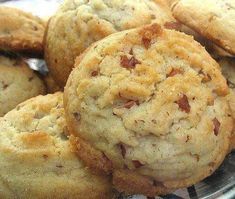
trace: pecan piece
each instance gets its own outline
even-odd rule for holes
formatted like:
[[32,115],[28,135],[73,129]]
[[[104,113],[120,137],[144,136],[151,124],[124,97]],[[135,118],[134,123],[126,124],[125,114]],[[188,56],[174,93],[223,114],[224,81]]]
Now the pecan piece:
[[183,96],[176,102],[181,110],[187,113],[191,112],[190,111],[190,107],[191,108],[189,103],[188,98],[184,93]]
[[167,73],[167,77],[172,77],[178,74],[183,74],[183,71],[177,68],[172,68],[171,72],[168,74]]
[[162,29],[160,25],[156,24],[152,24],[152,25],[145,28],[141,31],[142,38],[142,42],[145,48],[148,49],[150,47],[152,39],[157,38],[157,36],[158,36],[162,33]]
[[136,65],[142,63],[139,61],[133,56],[129,59],[126,55],[122,55],[121,58],[121,66],[128,69],[130,68],[131,69],[135,68]]
[[143,37],[142,40],[142,42],[145,48],[148,49],[150,47],[151,43],[151,39],[147,38],[148,37]]
[[98,71],[92,71],[91,74],[92,77],[94,77],[98,75]]
[[214,135],[217,136],[219,132],[220,126],[221,125],[217,118],[216,117],[211,121],[213,121],[214,129]]

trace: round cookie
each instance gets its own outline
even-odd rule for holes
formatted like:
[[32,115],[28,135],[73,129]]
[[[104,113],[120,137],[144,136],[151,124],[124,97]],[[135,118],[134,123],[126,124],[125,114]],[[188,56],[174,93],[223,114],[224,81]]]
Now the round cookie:
[[147,24],[150,24],[154,19],[159,23],[161,23],[174,20],[172,16],[165,10],[165,6],[162,4],[157,4],[150,0],[90,0],[80,1],[70,0],[66,0],[54,16],[50,20],[46,31],[45,40],[45,57],[47,64],[55,79],[61,87],[65,86],[68,77],[74,65],[75,58],[80,54],[92,43],[103,38],[108,35],[120,31],[133,28]]
[[43,39],[46,23],[39,18],[23,11],[12,7],[0,6],[0,50],[8,50],[13,51],[20,52],[32,55],[37,55],[41,56],[43,53]]
[[[228,97],[231,110],[232,110],[232,114],[234,119],[234,124],[235,122],[235,59],[222,58],[217,62],[220,64],[222,71],[223,74],[227,80],[228,85],[230,89],[230,93]],[[232,148],[235,149],[235,126],[234,128],[232,142]]]
[[119,190],[128,193],[140,193],[150,196],[168,193],[178,188],[192,185],[212,174],[224,159],[228,152],[233,124],[231,113],[226,96],[229,90],[225,80],[221,73],[219,65],[210,56],[200,44],[193,40],[193,38],[177,31],[164,29],[155,23],[151,25],[114,34],[94,44],[83,57],[78,59],[65,87],[64,101],[69,132],[75,135],[74,143],[77,147],[79,156],[89,167],[101,172],[112,173],[114,186]]
[[65,198],[83,199],[84,197],[90,199],[108,199],[112,198],[113,194],[112,188],[108,178],[94,175],[86,168],[76,156],[66,135],[66,124],[64,116],[63,99],[62,93],[57,93],[52,95],[40,96],[31,99],[19,105],[0,119],[0,156],[1,164],[0,171],[1,175],[0,182],[0,198],[35,198],[39,199],[50,198],[56,198],[60,199]]
[[196,0],[198,1],[192,0],[179,0],[173,3],[172,8],[173,14],[176,19],[193,29],[199,33],[203,36],[211,40],[224,49],[235,56],[235,8],[235,0]]
[[33,72],[23,60],[19,59],[11,59],[0,55],[0,116],[2,116],[9,111],[13,109],[17,105],[22,102],[32,97],[45,93],[45,86],[42,80],[38,77],[36,73]]

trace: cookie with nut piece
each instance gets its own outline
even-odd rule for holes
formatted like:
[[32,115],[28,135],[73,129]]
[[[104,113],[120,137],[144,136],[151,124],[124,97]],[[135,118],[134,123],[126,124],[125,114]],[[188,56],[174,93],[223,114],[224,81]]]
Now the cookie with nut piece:
[[78,59],[65,87],[64,100],[67,121],[70,133],[74,135],[73,143],[77,148],[77,154],[89,167],[101,173],[112,174],[114,186],[120,191],[131,194],[143,194],[149,196],[165,194],[182,187],[190,186],[200,181],[213,173],[223,161],[229,149],[233,123],[230,110],[226,96],[229,90],[225,79],[221,73],[219,66],[199,43],[189,36],[174,30],[165,29],[156,23],[155,24],[114,34],[94,44],[83,57]]
[[235,15],[235,1],[233,0],[178,0],[172,4],[172,11],[175,18],[184,24],[188,26],[199,33],[203,36],[212,41],[225,50],[234,55],[235,55],[235,19],[234,21]]
[[41,94],[45,94],[46,90],[44,83],[35,72],[29,68],[26,62],[25,62],[20,58],[13,59],[2,56],[0,56],[0,116],[2,116],[14,108],[20,103],[30,98]]
[[[222,72],[224,76],[227,80],[228,85],[230,89],[230,93],[228,97],[229,101],[229,104],[232,111],[232,115],[234,119],[234,124],[235,122],[235,59],[229,58],[220,58],[218,61],[219,65],[220,64],[222,71]],[[235,125],[234,128],[232,140],[232,148],[235,149]]]
[[0,51],[11,51],[23,53],[33,56],[43,56],[43,38],[46,24],[43,20],[38,17],[34,16],[31,14],[15,8],[3,6],[0,6]]
[[84,197],[90,199],[108,199],[112,198],[114,194],[108,177],[98,176],[91,173],[77,157],[74,152],[73,147],[70,143],[66,133],[66,124],[64,115],[63,100],[63,93],[56,93],[52,95],[38,96],[22,103],[13,110],[0,119],[0,159],[1,164],[0,171],[1,175],[0,182],[0,198],[10,199],[11,198],[70,198],[83,199]]
[[45,58],[48,66],[54,78],[61,87],[65,86],[68,77],[74,65],[74,59],[78,56],[88,47],[94,42],[99,40],[113,33],[141,26],[147,24],[149,24],[154,21],[161,23],[174,20],[174,18],[165,9],[164,5],[148,0],[98,0],[82,1],[68,0],[63,3],[58,11],[50,20],[46,31],[45,42]]

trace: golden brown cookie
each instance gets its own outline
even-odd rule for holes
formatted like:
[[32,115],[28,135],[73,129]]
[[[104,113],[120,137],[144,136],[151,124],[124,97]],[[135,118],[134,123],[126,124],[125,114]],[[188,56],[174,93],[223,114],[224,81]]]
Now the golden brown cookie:
[[[228,97],[229,101],[229,104],[232,111],[232,115],[234,119],[234,125],[235,123],[235,59],[224,58],[220,58],[218,61],[219,65],[220,64],[222,71],[223,74],[227,80],[228,85],[230,89],[230,93]],[[235,149],[235,125],[234,128],[232,140],[232,149]]]
[[235,19],[234,21],[235,15],[235,1],[233,0],[179,0],[174,2],[172,6],[173,14],[176,19],[193,29],[202,35],[215,43],[230,53],[235,55]]
[[81,199],[111,199],[113,195],[113,191],[108,177],[104,177],[93,175],[76,156],[66,134],[66,124],[64,116],[63,99],[62,93],[57,93],[53,95],[39,96],[31,99],[19,105],[0,119],[0,174],[0,198],[8,199],[17,198],[25,198],[29,199],[33,198],[42,199],[48,198],[49,199],[55,198],[62,199],[68,198]]
[[189,35],[192,35],[196,41],[198,41],[202,46],[206,46],[205,47],[209,53],[210,53],[213,58],[224,57],[233,57],[235,56],[231,54],[226,51],[215,44],[211,41],[207,39],[190,28],[182,24],[180,25],[179,31],[183,32]]
[[9,111],[16,107],[20,103],[30,98],[41,94],[45,94],[46,89],[44,84],[42,80],[41,80],[36,73],[34,73],[22,59],[11,59],[0,55],[0,116],[2,116]]
[[0,50],[6,50],[19,52],[28,54],[33,55],[37,55],[39,56],[43,54],[43,37],[45,29],[46,24],[44,21],[37,17],[18,9],[4,6],[0,6]]
[[173,20],[172,16],[167,12],[162,4],[157,4],[150,0],[103,0],[78,1],[72,0],[67,0],[50,20],[47,29],[45,39],[45,58],[48,66],[53,76],[60,86],[64,88],[68,77],[74,65],[75,58],[79,55],[92,43],[105,37],[106,36],[116,32],[125,30],[152,23],[150,22],[157,21],[158,23],[162,23]]
[[164,29],[157,24],[114,34],[94,44],[83,57],[78,59],[65,87],[64,101],[69,131],[76,137],[73,143],[78,147],[78,155],[87,165],[95,170],[113,175],[113,183],[118,190],[128,193],[140,193],[150,196],[168,193],[176,189],[189,186],[212,174],[215,170],[221,164],[229,150],[233,124],[230,108],[226,97],[229,91],[225,78],[221,74],[220,68],[216,61],[212,59],[202,46],[191,37],[173,30]]

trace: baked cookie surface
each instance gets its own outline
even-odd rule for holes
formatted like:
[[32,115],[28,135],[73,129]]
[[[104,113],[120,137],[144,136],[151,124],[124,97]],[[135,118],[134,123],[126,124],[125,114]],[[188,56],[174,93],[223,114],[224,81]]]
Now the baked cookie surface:
[[[234,119],[234,124],[235,122],[235,59],[227,58],[222,58],[217,62],[220,64],[222,71],[222,72],[224,76],[227,80],[228,85],[230,89],[230,93],[228,97],[231,110],[232,110],[232,115]],[[234,128],[232,142],[232,148],[235,149],[235,126]]]
[[81,199],[85,198],[92,199],[98,199],[103,198],[108,199],[112,198],[113,194],[111,186],[108,178],[93,175],[80,161],[75,154],[66,135],[66,124],[64,116],[63,99],[62,93],[57,93],[52,95],[40,96],[31,99],[19,105],[0,119],[0,158],[1,164],[0,171],[1,175],[0,182],[0,197],[5,199],[18,198],[37,198],[41,199],[48,198],[70,198]]
[[211,40],[224,49],[235,56],[235,0],[196,0],[198,1],[192,0],[179,0],[174,2],[172,6],[173,14],[175,18],[186,25],[190,27],[205,37]]
[[45,94],[45,86],[42,80],[38,77],[36,73],[33,72],[23,60],[19,59],[10,59],[4,56],[0,56],[0,116],[2,116],[9,111],[16,107],[20,103],[30,98],[41,94]]
[[118,190],[130,193],[140,193],[150,196],[168,193],[175,189],[192,185],[213,173],[223,160],[229,149],[231,135],[233,123],[229,106],[226,97],[228,90],[226,82],[220,71],[220,67],[210,56],[201,45],[185,34],[172,30],[162,29],[158,24],[114,34],[94,44],[82,58],[78,58],[65,88],[64,99],[67,120],[70,132],[79,137],[74,139],[74,143],[78,149],[78,155],[85,161],[88,166],[101,172],[112,173],[114,184]]
[[174,19],[165,11],[165,7],[161,4],[157,4],[149,0],[89,0],[79,1],[71,0],[66,0],[54,16],[50,19],[45,38],[45,58],[54,78],[57,80],[58,84],[63,88],[66,83],[67,79],[74,65],[75,58],[80,54],[92,43],[103,38],[108,35],[120,31],[133,28],[147,24],[149,24],[154,20],[160,23]]
[[0,50],[6,50],[20,52],[29,54],[42,55],[43,53],[43,37],[45,29],[46,24],[44,21],[37,17],[25,12],[18,9],[4,6],[0,6]]

